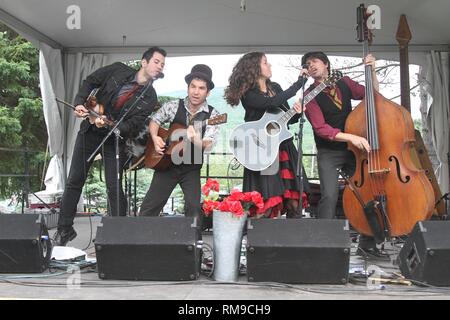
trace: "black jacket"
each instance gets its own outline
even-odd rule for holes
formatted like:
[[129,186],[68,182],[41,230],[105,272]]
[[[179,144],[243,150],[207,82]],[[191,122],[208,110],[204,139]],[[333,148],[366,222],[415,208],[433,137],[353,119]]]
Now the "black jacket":
[[[95,88],[100,88],[96,96],[98,102],[104,105],[105,109],[105,115],[112,120],[117,120],[124,114],[137,99],[140,95],[144,88],[139,89],[124,105],[118,114],[113,113],[113,107],[115,104],[119,90],[125,83],[133,80],[137,72],[136,70],[122,63],[118,62],[113,64],[100,68],[88,76],[84,81],[74,101],[74,105],[83,105],[91,91]],[[157,95],[151,83],[142,99],[139,100],[133,110],[129,112],[118,128],[120,131],[120,135],[124,138],[132,138],[136,137],[145,125],[146,119],[153,111],[157,103]],[[82,124],[80,128],[80,132],[85,132],[91,127],[97,128],[86,120]]]
[[[241,102],[245,110],[245,121],[256,121],[262,118],[265,112],[270,110],[279,108],[284,111],[286,111],[290,108],[287,100],[294,96],[306,81],[301,77],[286,90],[284,92],[278,83],[271,82],[272,88],[275,92],[275,95],[271,97],[263,93],[257,88],[249,89],[241,99]],[[289,122],[289,124],[296,123],[300,117],[296,115]]]

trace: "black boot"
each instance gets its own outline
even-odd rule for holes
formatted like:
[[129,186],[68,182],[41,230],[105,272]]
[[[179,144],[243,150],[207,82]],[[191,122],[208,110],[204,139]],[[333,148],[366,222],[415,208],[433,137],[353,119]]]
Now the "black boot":
[[53,241],[54,246],[66,246],[67,243],[72,240],[78,235],[72,226],[68,227],[61,227],[59,226],[55,235]]
[[301,219],[303,217],[302,212],[288,210],[286,214],[286,218],[289,219]]
[[366,236],[361,234],[359,237],[359,242],[356,254],[363,257],[381,258],[385,259],[389,259],[389,254],[377,248],[376,243],[373,237]]

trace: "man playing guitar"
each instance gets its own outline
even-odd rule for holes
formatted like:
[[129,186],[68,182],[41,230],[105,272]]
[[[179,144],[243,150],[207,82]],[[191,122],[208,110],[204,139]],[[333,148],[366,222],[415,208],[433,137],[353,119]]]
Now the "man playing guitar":
[[202,152],[210,150],[213,146],[218,134],[219,128],[214,125],[208,125],[200,132],[195,130],[192,124],[196,121],[201,121],[218,116],[219,112],[207,103],[206,99],[214,85],[212,81],[212,71],[207,65],[199,64],[193,67],[190,73],[184,78],[188,86],[188,96],[184,99],[178,99],[167,103],[151,116],[151,120],[149,125],[150,135],[157,153],[163,154],[167,146],[165,141],[158,134],[158,130],[163,123],[180,124],[188,128],[185,133],[188,142],[181,159],[179,153],[171,155],[174,163],[168,169],[154,172],[152,182],[140,208],[140,215],[151,216],[158,216],[177,184],[180,184],[184,194],[185,208],[185,216],[201,218],[201,196],[200,173],[202,166]]

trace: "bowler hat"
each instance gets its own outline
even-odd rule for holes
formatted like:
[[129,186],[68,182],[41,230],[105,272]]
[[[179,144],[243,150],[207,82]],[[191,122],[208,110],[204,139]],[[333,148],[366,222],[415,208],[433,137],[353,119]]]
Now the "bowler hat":
[[193,66],[190,74],[186,75],[185,80],[188,85],[189,85],[193,78],[198,78],[205,81],[206,81],[209,90],[213,89],[214,88],[214,84],[212,80],[212,71],[210,67],[204,64],[198,64],[194,66]]

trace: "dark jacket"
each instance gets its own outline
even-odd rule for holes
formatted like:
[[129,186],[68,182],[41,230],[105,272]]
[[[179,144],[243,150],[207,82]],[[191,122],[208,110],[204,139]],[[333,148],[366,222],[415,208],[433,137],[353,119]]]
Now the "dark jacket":
[[[271,83],[272,88],[275,93],[275,95],[271,97],[261,92],[257,87],[250,90],[242,97],[241,101],[245,111],[245,121],[256,121],[262,118],[265,112],[270,110],[279,108],[284,111],[290,110],[287,100],[296,95],[297,91],[302,87],[305,81],[303,78],[299,78],[295,83],[290,86],[287,90],[283,91],[281,87],[278,83],[272,82]],[[294,116],[289,122],[289,124],[295,123],[299,118],[298,116]]]
[[[100,68],[88,76],[84,81],[74,101],[74,105],[83,105],[90,93],[95,88],[100,88],[96,96],[98,102],[104,105],[105,109],[105,115],[112,120],[118,120],[131,106],[138,98],[145,87],[140,88],[123,106],[118,114],[114,113],[113,110],[120,88],[126,83],[133,80],[137,72],[136,70],[122,63],[118,62],[113,64]],[[137,136],[145,124],[145,120],[153,111],[157,103],[157,95],[151,83],[142,99],[139,100],[133,109],[127,115],[119,126],[120,134],[123,138],[133,138]],[[80,132],[85,132],[91,127],[97,128],[86,120],[82,124],[80,128]]]

